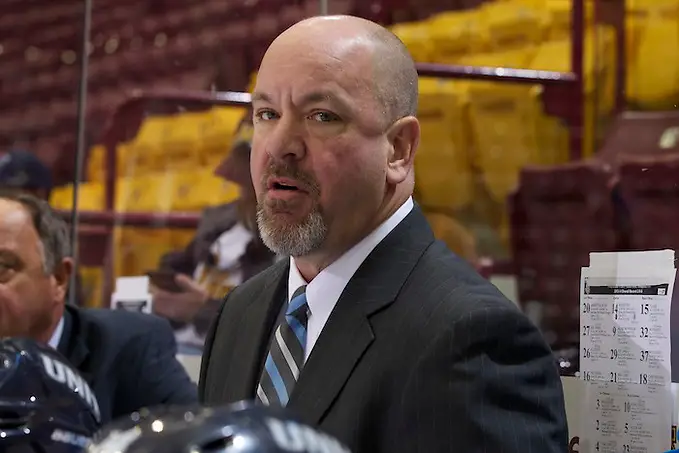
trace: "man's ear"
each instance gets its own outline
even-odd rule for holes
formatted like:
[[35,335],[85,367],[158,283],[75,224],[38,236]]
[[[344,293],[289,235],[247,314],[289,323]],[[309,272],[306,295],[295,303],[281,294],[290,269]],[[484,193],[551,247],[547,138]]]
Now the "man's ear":
[[61,262],[56,264],[52,277],[54,282],[55,294],[55,298],[62,300],[65,300],[74,266],[73,258],[67,257],[68,258],[63,258]]
[[393,124],[387,134],[391,145],[387,175],[387,182],[394,185],[403,182],[412,170],[414,165],[415,154],[419,144],[420,136],[420,128],[419,121],[413,116],[409,116],[400,119]]

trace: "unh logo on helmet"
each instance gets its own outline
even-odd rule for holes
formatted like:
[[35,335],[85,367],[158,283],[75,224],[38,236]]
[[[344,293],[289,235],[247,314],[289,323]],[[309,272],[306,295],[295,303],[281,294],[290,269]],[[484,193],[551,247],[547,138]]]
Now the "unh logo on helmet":
[[271,418],[267,418],[266,422],[273,439],[277,446],[283,450],[293,452],[316,453],[351,453],[347,449],[336,440],[309,427],[298,424],[298,423]]
[[98,421],[100,421],[100,411],[97,400],[89,386],[82,377],[76,374],[71,367],[45,354],[39,353],[44,369],[47,375],[58,383],[65,385],[70,389],[79,395],[82,400],[89,406]]

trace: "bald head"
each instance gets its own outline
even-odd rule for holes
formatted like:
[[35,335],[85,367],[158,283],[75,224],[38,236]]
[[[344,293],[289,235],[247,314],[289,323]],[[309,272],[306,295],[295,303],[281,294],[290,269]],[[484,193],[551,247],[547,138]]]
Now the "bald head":
[[418,93],[418,76],[413,59],[403,42],[389,30],[371,21],[357,17],[337,15],[338,16],[322,16],[306,19],[292,26],[282,33],[272,44],[267,52],[275,52],[279,46],[292,44],[299,46],[301,42],[305,45],[330,51],[339,59],[350,59],[366,56],[371,64],[372,90],[390,123],[405,116],[413,116],[417,113]]

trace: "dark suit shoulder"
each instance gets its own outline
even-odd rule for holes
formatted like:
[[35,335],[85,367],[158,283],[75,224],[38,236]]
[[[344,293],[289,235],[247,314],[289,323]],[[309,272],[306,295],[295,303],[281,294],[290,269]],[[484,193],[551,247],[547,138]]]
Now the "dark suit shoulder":
[[417,264],[407,282],[406,286],[419,288],[425,301],[437,305],[439,309],[446,312],[453,318],[477,310],[492,310],[509,311],[513,313],[520,313],[518,307],[499,291],[496,286],[479,274],[469,263],[452,252],[441,241],[436,241],[427,250]]
[[243,298],[250,300],[271,285],[276,285],[280,283],[280,280],[287,271],[289,266],[289,260],[281,260],[266,268],[233,289],[229,293],[227,297],[230,303],[233,301],[239,301]]
[[79,311],[82,318],[91,325],[95,326],[101,331],[106,334],[110,334],[120,342],[125,342],[130,339],[136,338],[140,336],[153,336],[164,331],[171,334],[172,330],[170,325],[167,320],[154,315],[121,310],[99,309],[84,309]]

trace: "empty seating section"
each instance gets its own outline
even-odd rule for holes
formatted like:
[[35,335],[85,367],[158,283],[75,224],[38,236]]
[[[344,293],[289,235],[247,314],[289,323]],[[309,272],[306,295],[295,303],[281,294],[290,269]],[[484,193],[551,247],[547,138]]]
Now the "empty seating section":
[[[624,118],[598,155],[605,124],[615,110],[617,44],[614,28],[595,22],[594,0],[585,1],[583,162],[569,163],[569,127],[546,113],[541,86],[420,77],[419,117],[423,135],[416,161],[416,195],[438,237],[463,256],[473,260],[479,256],[512,257],[522,305],[545,330],[552,345],[567,346],[577,342],[579,268],[587,263],[589,251],[679,247],[679,236],[672,234],[677,202],[678,158],[656,157],[679,149],[679,115]],[[203,0],[169,1],[94,0],[90,46],[88,122],[93,135],[130,91],[140,88],[247,90],[253,83],[257,67],[269,43],[283,28],[318,12],[318,0]],[[571,71],[571,0],[328,0],[329,13],[357,14],[388,25],[404,42],[418,62],[516,68],[563,72]],[[53,165],[59,182],[70,182],[75,145],[76,95],[78,87],[82,1],[7,0],[0,15],[0,149],[22,140]],[[244,112],[241,108],[214,107],[208,110],[146,117],[132,140],[123,140],[116,146],[116,210],[126,212],[200,212],[203,208],[237,199],[238,189],[213,175],[213,170],[229,150],[233,134]],[[672,109],[679,105],[679,0],[627,0],[625,54],[627,102],[642,109]],[[117,253],[113,266],[115,275],[136,275],[155,267],[161,254],[185,246],[193,232],[167,228],[148,229],[116,226],[112,236]],[[102,210],[105,198],[106,150],[100,144],[89,149],[85,182],[80,185],[79,209]],[[87,266],[82,273],[90,298],[100,298],[101,271]],[[57,208],[71,209],[74,188],[67,184],[54,192],[52,202]]]
[[675,109],[679,101],[679,48],[676,44],[679,40],[679,0],[628,0],[627,28],[628,32],[627,52],[628,64],[627,94],[630,100],[641,108],[654,109]]
[[626,213],[628,215],[631,247],[638,250],[655,249],[679,249],[679,232],[676,227],[678,218],[677,211],[679,204],[679,154],[669,154],[662,156],[637,156],[625,158],[621,164],[619,185],[622,197],[625,201]]
[[613,173],[602,163],[590,162],[538,168],[528,167],[522,171],[520,188],[512,195],[510,203],[512,238],[512,253],[520,299],[526,311],[543,330],[548,341],[556,347],[569,347],[578,343],[579,309],[579,289],[580,269],[589,264],[589,251],[617,251],[624,247],[620,234],[618,218],[612,198]]

